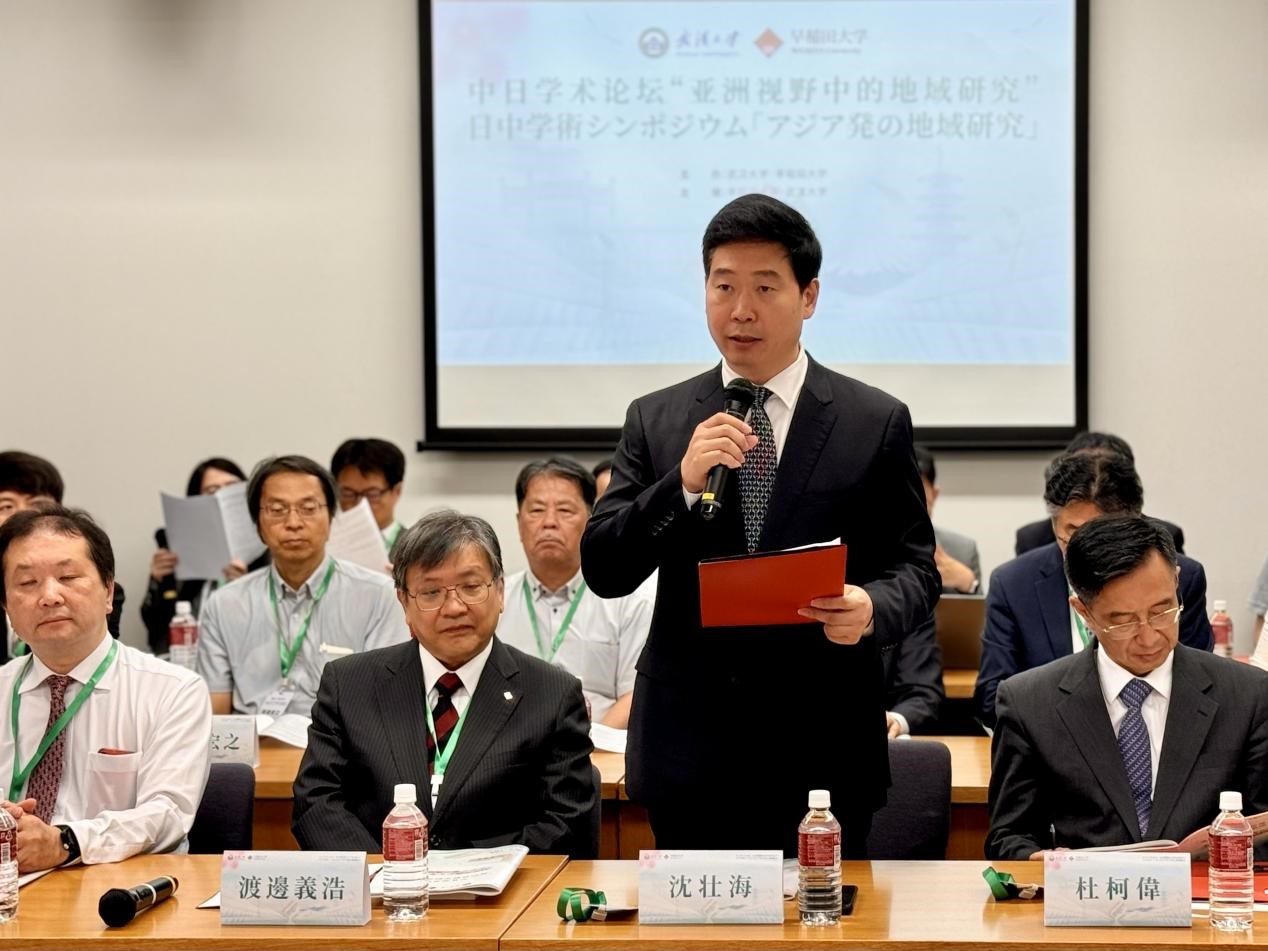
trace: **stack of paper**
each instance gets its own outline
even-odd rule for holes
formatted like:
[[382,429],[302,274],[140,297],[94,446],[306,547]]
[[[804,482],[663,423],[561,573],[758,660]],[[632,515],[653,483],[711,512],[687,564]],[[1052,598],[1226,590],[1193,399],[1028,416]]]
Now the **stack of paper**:
[[354,508],[338,513],[333,520],[327,547],[328,553],[340,560],[354,563],[378,572],[386,572],[390,556],[367,499],[362,498]]
[[237,559],[248,564],[260,556],[266,547],[260,539],[246,504],[246,483],[236,483],[225,487],[214,494],[185,497],[162,494],[161,499],[169,548],[179,557],[175,573],[178,580],[201,580],[219,578],[228,562]]

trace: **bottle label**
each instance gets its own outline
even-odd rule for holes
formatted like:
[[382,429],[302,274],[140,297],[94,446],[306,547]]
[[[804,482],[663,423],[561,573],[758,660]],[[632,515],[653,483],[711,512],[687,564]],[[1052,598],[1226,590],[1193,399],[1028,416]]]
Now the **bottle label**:
[[384,828],[383,833],[383,856],[385,861],[420,861],[425,857],[427,841],[422,828]]
[[17,833],[16,828],[7,828],[5,829],[0,829],[0,864],[16,861],[16,837]]
[[840,864],[840,832],[831,833],[799,833],[798,865],[809,867],[832,867]]
[[1236,834],[1234,835],[1210,835],[1210,868],[1223,871],[1253,871],[1253,834]]

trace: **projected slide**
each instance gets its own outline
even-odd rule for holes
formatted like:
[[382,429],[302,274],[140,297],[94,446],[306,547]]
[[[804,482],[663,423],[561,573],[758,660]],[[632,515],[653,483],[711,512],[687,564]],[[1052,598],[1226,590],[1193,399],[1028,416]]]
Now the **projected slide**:
[[630,399],[708,368],[719,360],[705,327],[701,232],[726,201],[752,191],[776,196],[804,212],[825,248],[819,307],[804,329],[803,344],[817,360],[892,392],[910,405],[917,425],[939,427],[1069,427],[1075,422],[1075,17],[1073,0],[894,0],[890,2],[436,2],[431,3],[433,217],[431,232],[435,405],[437,428],[619,427]]

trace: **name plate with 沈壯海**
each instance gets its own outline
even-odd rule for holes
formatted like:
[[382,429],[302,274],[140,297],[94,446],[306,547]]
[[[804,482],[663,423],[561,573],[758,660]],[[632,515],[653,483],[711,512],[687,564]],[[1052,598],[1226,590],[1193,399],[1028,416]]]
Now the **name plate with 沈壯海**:
[[1044,853],[1044,923],[1048,926],[1091,926],[1188,927],[1192,926],[1190,856],[1187,852],[1101,852],[1049,851]]
[[640,850],[639,862],[638,905],[640,924],[710,923],[731,924],[781,923],[784,918],[782,868],[782,852],[770,850],[722,850],[678,851]]
[[365,852],[337,851],[253,851],[249,852],[224,852],[222,860],[220,903],[222,924],[287,925],[364,925],[370,920],[369,878]]

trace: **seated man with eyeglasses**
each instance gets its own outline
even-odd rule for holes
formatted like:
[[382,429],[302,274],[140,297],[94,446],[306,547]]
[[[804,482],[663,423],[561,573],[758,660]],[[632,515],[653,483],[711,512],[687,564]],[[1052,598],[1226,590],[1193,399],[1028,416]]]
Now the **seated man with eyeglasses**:
[[1094,519],[1074,532],[1068,543],[1064,571],[1072,591],[1068,602],[1094,638],[1087,650],[1008,679],[998,689],[989,794],[990,825],[985,852],[991,859],[1026,859],[1045,849],[1111,846],[1160,839],[1179,840],[1212,821],[1223,789],[1241,791],[1247,814],[1268,810],[1268,674],[1254,667],[1177,644],[1182,618],[1195,608],[1180,599],[1177,556],[1170,532],[1158,521],[1129,515]]
[[337,484],[340,510],[347,510],[356,506],[362,498],[367,499],[389,554],[404,527],[396,518],[395,509],[402,491],[405,468],[405,456],[398,447],[387,441],[375,438],[352,438],[341,444],[332,456],[331,469]]
[[201,614],[196,667],[210,688],[214,713],[264,714],[275,717],[288,712],[308,716],[323,669],[330,658],[405,641],[409,635],[394,602],[391,580],[384,575],[335,558],[325,553],[336,496],[334,480],[321,465],[303,456],[290,455],[266,459],[255,468],[247,489],[248,510],[273,559],[271,565],[253,571],[210,594]]
[[417,644],[412,642],[337,660],[326,667],[313,711],[308,745],[294,785],[293,834],[303,849],[380,851],[382,821],[392,807],[395,784],[414,783],[419,806],[428,817],[431,847],[447,849],[522,844],[534,852],[590,856],[589,827],[599,798],[590,763],[589,723],[580,682],[571,674],[503,643],[494,635],[505,599],[501,549],[491,526],[478,517],[445,511],[432,513],[401,534],[395,549],[394,578],[401,609]]
[[[1063,565],[1068,540],[1078,527],[1099,516],[1115,514],[1141,515],[1144,500],[1142,484],[1131,460],[1118,454],[1073,452],[1059,456],[1047,467],[1044,497],[1052,519],[1056,541],[1023,554],[994,570],[989,584],[979,672],[974,697],[979,717],[988,726],[994,722],[996,688],[1008,676],[1084,650],[1092,642],[1091,634],[1069,602],[1070,592]],[[1206,609],[1206,581],[1203,566],[1191,558],[1178,555],[1180,595],[1186,609],[1180,622],[1179,643],[1202,650],[1211,650],[1213,641]]]

